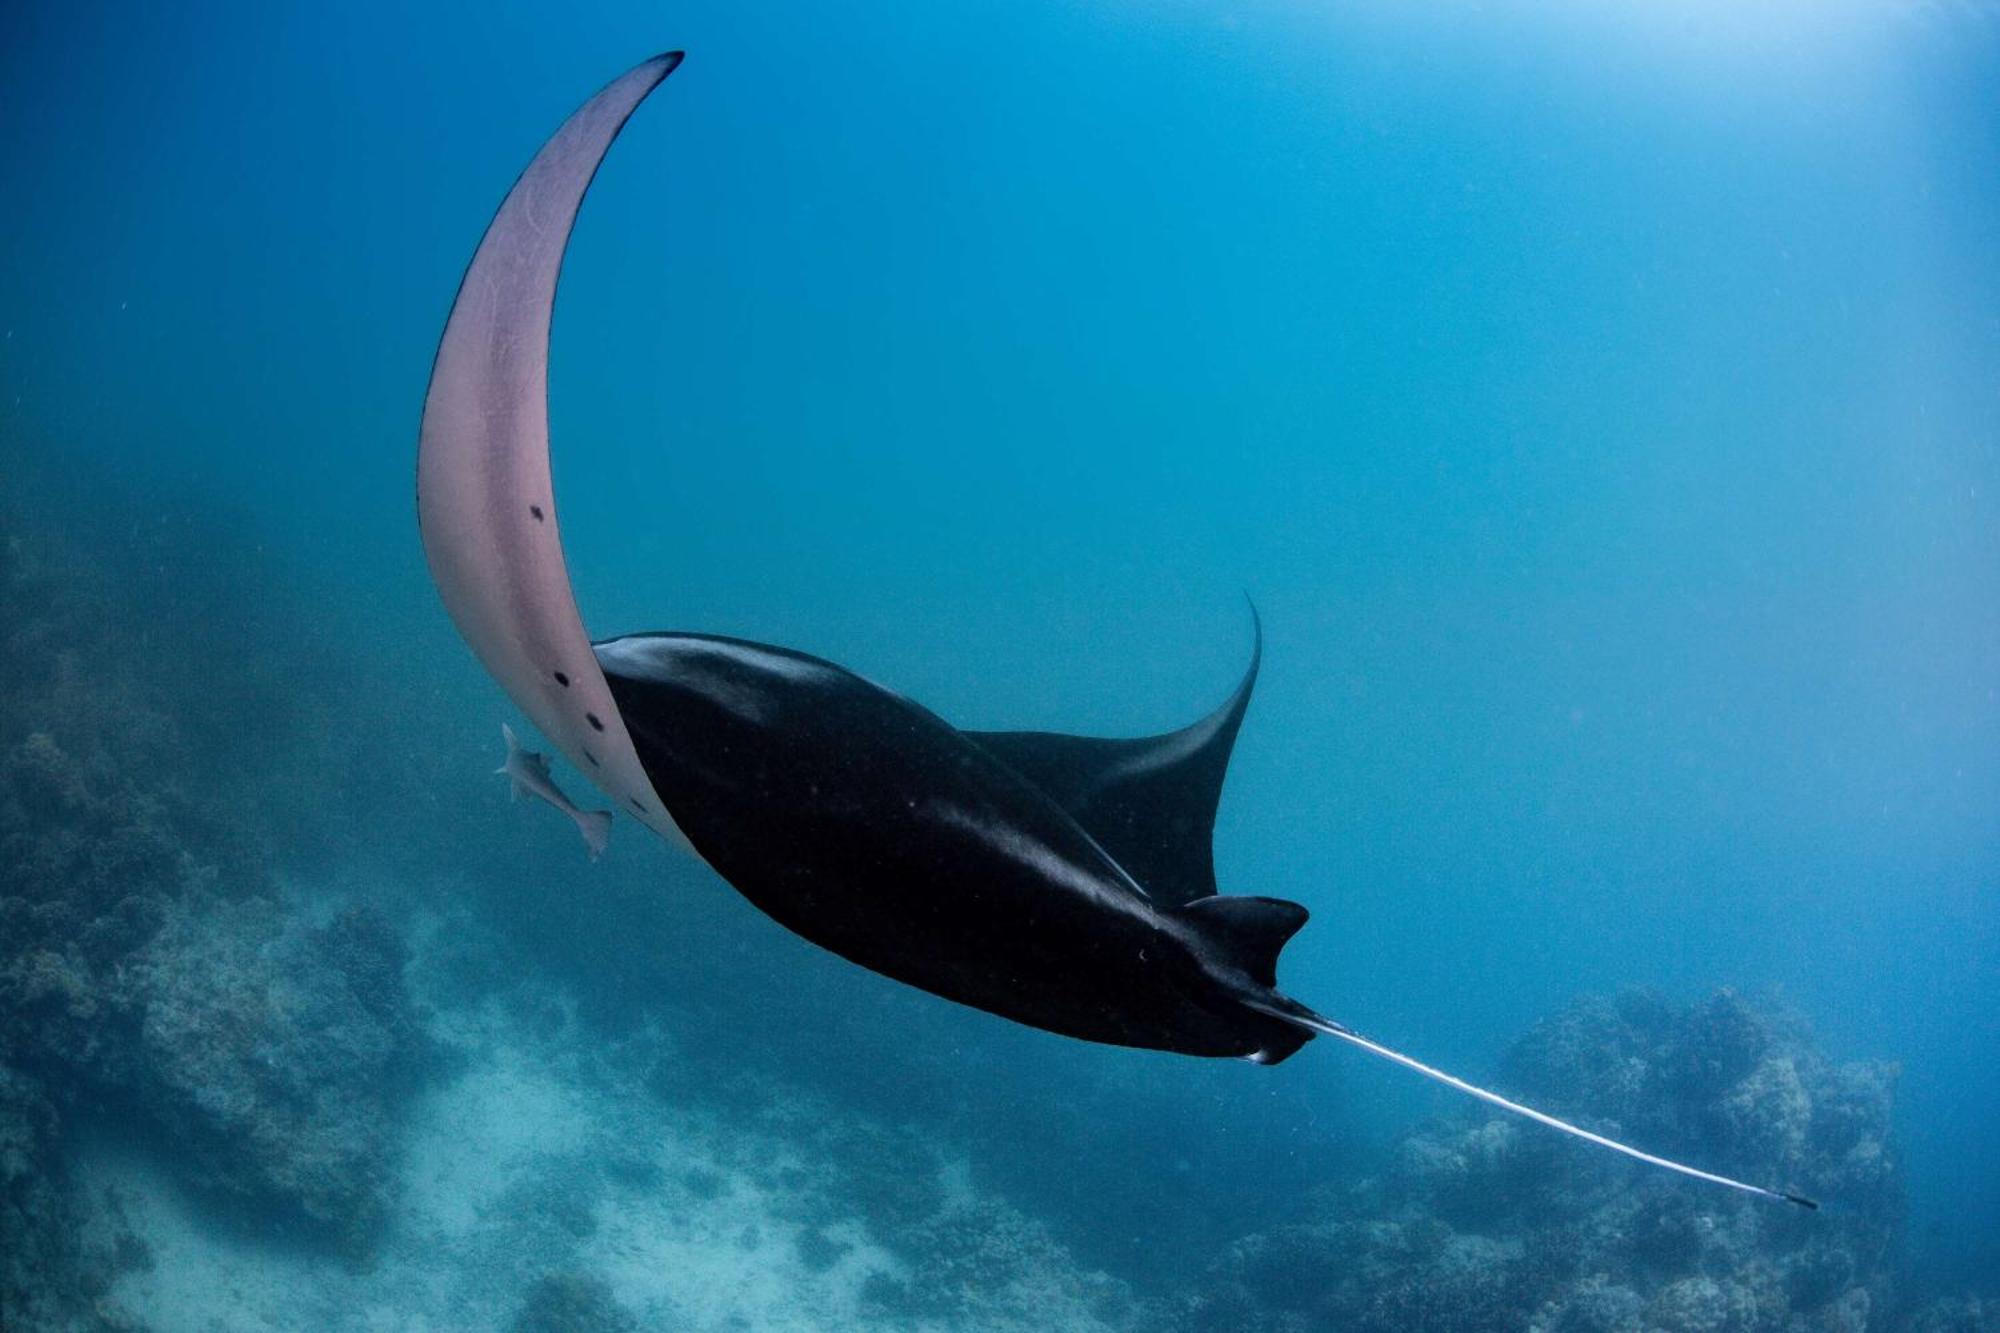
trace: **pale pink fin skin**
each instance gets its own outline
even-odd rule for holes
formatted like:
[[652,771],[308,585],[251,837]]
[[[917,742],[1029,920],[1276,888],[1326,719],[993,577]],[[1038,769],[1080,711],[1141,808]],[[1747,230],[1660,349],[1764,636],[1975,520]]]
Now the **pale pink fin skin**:
[[596,861],[608,847],[611,824],[611,815],[609,811],[586,811],[578,809],[570,812],[587,846],[590,860]]
[[681,61],[677,52],[648,61],[611,83],[572,115],[538,153],[499,207],[463,279],[436,356],[420,432],[417,510],[427,559],[446,609],[487,670],[552,743],[625,812],[681,846],[687,841],[653,791],[593,654],[575,603],[559,537],[550,470],[546,395],[550,321],[560,266],[572,223],[599,163],[632,111]]

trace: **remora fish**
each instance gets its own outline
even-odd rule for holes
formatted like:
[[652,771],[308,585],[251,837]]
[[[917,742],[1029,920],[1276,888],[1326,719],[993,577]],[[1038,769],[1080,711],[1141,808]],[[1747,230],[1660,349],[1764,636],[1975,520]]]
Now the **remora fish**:
[[607,847],[612,815],[608,810],[586,811],[576,806],[556,784],[551,776],[545,755],[521,748],[510,725],[503,723],[501,728],[507,751],[503,765],[494,772],[511,778],[511,795],[517,800],[524,794],[537,797],[567,816],[575,823],[588,848],[590,859],[596,860]]
[[1474,1086],[1363,1036],[1279,992],[1274,974],[1280,949],[1308,918],[1296,902],[1216,894],[1209,840],[1225,769],[1255,681],[1258,656],[1231,697],[1208,718],[1153,739],[1113,740],[1034,732],[970,733],[834,664],[783,648],[684,632],[588,641],[569,586],[550,483],[546,410],[547,339],[558,272],[576,211],[604,153],[631,112],[681,61],[674,52],[639,65],[583,105],[538,153],[501,205],[464,276],[437,354],[420,433],[418,507],[427,558],[446,607],[485,667],[552,741],[619,805],[669,839],[686,844],[764,912],[802,936],[857,963],[940,996],[1046,1030],[1100,1042],[1275,1064],[1317,1034],[1352,1044],[1508,1111],[1653,1165],[1744,1192],[1813,1208],[1811,1201],[1651,1155]]

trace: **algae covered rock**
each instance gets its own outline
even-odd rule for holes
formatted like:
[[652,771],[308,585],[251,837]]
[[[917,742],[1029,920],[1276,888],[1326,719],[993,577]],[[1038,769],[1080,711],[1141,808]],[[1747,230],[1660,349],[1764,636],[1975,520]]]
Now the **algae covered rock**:
[[350,1248],[366,1246],[385,1208],[398,1103],[422,1070],[429,1050],[402,982],[402,943],[370,908],[349,907],[323,926],[302,928],[262,902],[179,921],[163,932],[146,956],[141,1051],[147,1104],[179,1133],[187,1151],[186,1169],[207,1187],[282,1206]]
[[[358,907],[311,926],[295,904],[282,909],[272,858],[244,804],[265,766],[281,762],[294,721],[262,682],[278,678],[270,652],[250,647],[257,598],[230,595],[228,571],[251,562],[196,558],[184,526],[159,550],[151,527],[135,523],[129,549],[83,549],[68,533],[10,530],[0,575],[0,763],[0,1051],[9,1066],[34,1073],[39,1103],[55,1118],[25,1138],[19,1113],[0,1132],[19,1161],[31,1146],[44,1168],[19,1176],[45,1182],[79,1121],[107,1117],[142,1143],[150,1138],[187,1181],[270,1206],[356,1253],[372,1233],[386,1186],[391,1109],[426,1062],[426,1045],[402,981],[402,945],[385,918]],[[31,1253],[62,1229],[59,1215],[38,1203],[39,1231],[7,1245],[9,1254]],[[228,690],[216,689],[214,658],[229,660]]]
[[68,1200],[59,1186],[52,1157],[58,1117],[38,1081],[0,1064],[0,1327],[62,1328],[70,1326],[88,1306],[91,1283],[75,1236],[76,1226]]
[[510,1326],[510,1333],[636,1333],[639,1325],[632,1315],[617,1304],[603,1279],[577,1271],[546,1274],[529,1287],[521,1309]]
[[[8,561],[0,575],[0,724],[0,1046],[15,1060],[107,1090],[131,1082],[142,999],[135,991],[133,965],[175,912],[269,892],[272,878],[253,836],[229,816],[226,784],[195,769],[190,757],[200,709],[185,709],[154,669],[177,653],[155,610],[137,605],[101,555],[90,559],[47,532],[10,532]],[[52,1081],[59,1101],[69,1079]]]
[[1914,1315],[1909,1324],[1910,1333],[2000,1333],[2000,1301],[1970,1297],[1939,1299],[1925,1306]]

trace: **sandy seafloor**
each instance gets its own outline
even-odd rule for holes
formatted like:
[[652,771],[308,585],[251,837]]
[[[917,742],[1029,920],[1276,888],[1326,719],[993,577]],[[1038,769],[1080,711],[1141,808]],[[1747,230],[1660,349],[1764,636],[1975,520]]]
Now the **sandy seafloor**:
[[[495,1000],[465,1009],[432,1009],[431,1035],[451,1052],[449,1068],[401,1109],[386,1209],[364,1255],[337,1258],[188,1189],[168,1154],[118,1133],[80,1133],[65,1153],[66,1192],[86,1247],[117,1257],[87,1319],[159,1330],[272,1329],[438,1330],[494,1328],[826,1329],[875,1327],[1016,1329],[1128,1327],[1138,1304],[1124,1283],[1081,1267],[1029,1219],[976,1191],[967,1161],[839,1111],[801,1090],[758,1080],[753,1111],[705,1104],[698,1088],[678,1086],[672,1037],[650,1026],[609,1045],[583,1029],[559,994],[533,994],[527,1019]],[[908,1285],[951,1281],[912,1305]],[[887,1191],[893,1199],[871,1219],[864,1199]],[[418,922],[420,936],[444,930],[440,922]],[[913,1237],[938,1251],[910,1255]],[[884,1245],[885,1226],[905,1243]]]
[[[408,1108],[397,1200],[385,1221],[380,1254],[361,1270],[327,1264],[317,1252],[287,1253],[251,1231],[217,1231],[147,1155],[102,1143],[78,1149],[78,1188],[108,1199],[151,1254],[150,1263],[115,1280],[108,1297],[162,1331],[244,1327],[415,1330],[503,1327],[519,1311],[528,1286],[546,1271],[593,1274],[611,1299],[646,1327],[808,1329],[859,1326],[860,1291],[871,1275],[901,1276],[907,1266],[874,1241],[862,1219],[801,1220],[816,1207],[839,1211],[839,1199],[811,1199],[838,1186],[814,1170],[809,1151],[778,1134],[674,1103],[644,1085],[649,1068],[671,1051],[662,1037],[641,1038],[600,1058],[577,1057],[578,1034],[565,1024],[536,1040],[490,1006],[440,1023],[465,1063]],[[1036,1303],[1065,1327],[1089,1327],[1089,1316],[1063,1302]],[[956,1195],[966,1192],[962,1169],[919,1161]],[[814,1265],[801,1256],[801,1240],[809,1231],[828,1253]]]

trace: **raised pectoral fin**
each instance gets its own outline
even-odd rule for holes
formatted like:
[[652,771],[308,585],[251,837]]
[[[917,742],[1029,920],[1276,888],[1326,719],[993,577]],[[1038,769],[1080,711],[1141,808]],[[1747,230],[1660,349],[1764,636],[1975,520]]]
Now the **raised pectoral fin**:
[[1159,736],[1134,739],[1096,738],[1044,732],[968,732],[962,733],[1056,800],[1157,902],[1172,906],[1211,896],[1217,892],[1211,840],[1220,796],[1234,744],[1255,685],[1261,659],[1261,626],[1250,664],[1231,696],[1211,714],[1186,728]]

